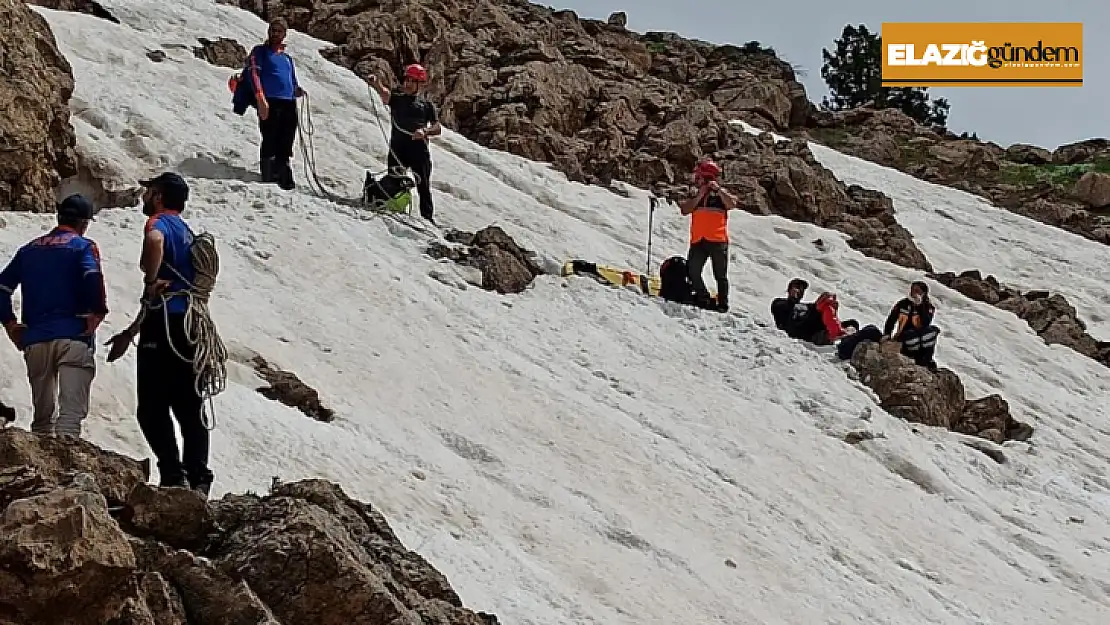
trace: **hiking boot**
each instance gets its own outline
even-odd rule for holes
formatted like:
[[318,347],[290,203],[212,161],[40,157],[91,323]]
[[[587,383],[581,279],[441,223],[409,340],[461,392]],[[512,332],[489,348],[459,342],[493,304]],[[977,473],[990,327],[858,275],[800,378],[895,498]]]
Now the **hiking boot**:
[[199,493],[206,499],[208,499],[210,492],[211,486],[211,482],[206,482],[193,486],[193,490],[197,491]]
[[294,181],[293,172],[287,161],[276,166],[277,171],[275,174],[276,180],[279,186],[282,190],[289,191],[295,189],[296,185]]
[[184,476],[163,476],[160,480],[159,487],[176,487],[187,488],[188,486],[187,482]]
[[272,158],[261,159],[260,166],[261,183],[270,183],[275,182],[274,168],[276,159]]

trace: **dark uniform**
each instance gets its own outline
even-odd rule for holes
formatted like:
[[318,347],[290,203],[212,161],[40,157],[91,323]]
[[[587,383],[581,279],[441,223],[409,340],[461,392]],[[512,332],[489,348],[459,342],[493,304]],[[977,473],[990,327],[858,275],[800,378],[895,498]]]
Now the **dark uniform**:
[[434,208],[430,190],[430,176],[432,166],[428,141],[415,140],[410,136],[414,132],[438,121],[438,114],[435,105],[420,95],[406,93],[399,88],[390,93],[388,104],[393,119],[388,166],[391,172],[396,167],[406,167],[412,170],[416,178],[420,212],[425,219],[433,220]]

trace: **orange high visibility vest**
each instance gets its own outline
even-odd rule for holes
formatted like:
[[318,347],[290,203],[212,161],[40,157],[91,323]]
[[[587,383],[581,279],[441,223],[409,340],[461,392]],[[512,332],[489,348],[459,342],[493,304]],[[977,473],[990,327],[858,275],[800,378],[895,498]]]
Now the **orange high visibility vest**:
[[[690,234],[691,245],[702,240],[717,243],[729,243],[728,226],[728,211],[721,206],[713,207],[704,205],[697,207],[691,215]],[[722,204],[714,194],[706,198],[706,203],[716,200],[715,204]]]

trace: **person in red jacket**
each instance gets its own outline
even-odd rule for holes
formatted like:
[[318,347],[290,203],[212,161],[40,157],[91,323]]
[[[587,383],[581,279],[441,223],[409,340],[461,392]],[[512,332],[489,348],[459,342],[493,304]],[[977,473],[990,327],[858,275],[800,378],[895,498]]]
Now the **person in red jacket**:
[[838,317],[839,304],[835,293],[823,292],[814,302],[808,303],[801,302],[809,283],[802,279],[796,278],[789,283],[787,297],[773,300],[771,310],[776,326],[787,333],[790,337],[807,341],[819,345],[830,345],[846,334]]

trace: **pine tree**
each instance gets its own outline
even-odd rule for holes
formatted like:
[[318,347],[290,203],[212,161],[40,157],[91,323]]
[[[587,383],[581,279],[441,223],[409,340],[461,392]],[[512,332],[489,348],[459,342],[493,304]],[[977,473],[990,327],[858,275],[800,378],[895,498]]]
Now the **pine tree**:
[[876,108],[897,108],[922,124],[945,127],[950,106],[945,98],[930,99],[925,88],[898,87],[889,88],[881,86],[882,43],[880,34],[870,32],[866,26],[862,24],[857,27],[846,24],[839,39],[834,40],[836,52],[831,52],[827,49],[822,49],[823,63],[821,74],[832,94],[832,98],[824,97],[821,106],[827,110],[841,110],[866,105]]

